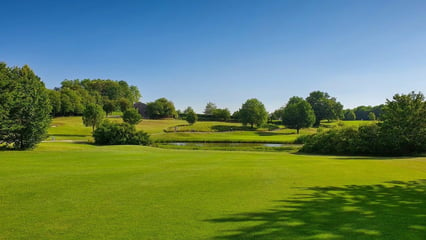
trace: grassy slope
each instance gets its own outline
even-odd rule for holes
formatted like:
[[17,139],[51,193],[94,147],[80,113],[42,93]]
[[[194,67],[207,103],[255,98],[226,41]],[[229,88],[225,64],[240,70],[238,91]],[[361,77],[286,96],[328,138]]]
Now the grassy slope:
[[[81,144],[63,143],[43,143],[35,151],[15,152],[0,152],[0,239],[328,239],[424,239],[426,232],[425,182],[418,180],[426,178],[426,158],[382,159],[294,155],[283,153],[271,153],[169,150],[135,146],[119,146],[101,147]],[[383,182],[400,181],[392,183]]]
[[[257,131],[237,131],[217,132],[214,127],[241,127],[241,124],[235,123],[211,122],[198,122],[192,126],[181,126],[187,125],[186,121],[180,120],[144,120],[136,126],[137,129],[146,131],[151,134],[153,140],[158,141],[214,141],[247,142],[281,142],[286,143],[294,141],[299,136],[295,134],[295,130],[287,129],[283,129],[276,131],[267,131],[263,130]],[[81,117],[59,117],[53,119],[49,133],[50,137],[47,139],[51,141],[53,136],[57,140],[79,140],[86,141],[91,139],[91,127],[85,127],[82,123]],[[180,126],[179,129],[186,129],[190,131],[205,131],[203,132],[175,132],[165,133],[163,129],[173,129],[174,126]],[[307,134],[314,133],[316,129],[302,129],[300,134]],[[108,118],[111,121],[121,122],[120,118]],[[213,132],[205,132],[209,130]]]

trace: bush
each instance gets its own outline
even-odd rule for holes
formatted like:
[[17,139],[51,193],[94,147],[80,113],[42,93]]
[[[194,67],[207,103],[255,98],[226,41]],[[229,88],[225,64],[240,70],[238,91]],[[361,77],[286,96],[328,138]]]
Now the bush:
[[127,109],[123,114],[123,121],[132,125],[135,125],[142,121],[142,117],[136,109]]
[[148,145],[150,142],[149,135],[142,131],[136,131],[136,129],[133,125],[126,123],[112,123],[108,121],[104,121],[94,132],[93,135],[96,144],[103,145]]
[[405,95],[396,94],[392,100],[387,100],[387,104],[383,107],[382,122],[377,124],[362,126],[358,128],[337,128],[315,134],[308,138],[304,147],[300,150],[304,152],[330,154],[375,155],[405,155],[409,154],[422,153],[426,151],[426,104],[424,95],[421,93],[413,93]]

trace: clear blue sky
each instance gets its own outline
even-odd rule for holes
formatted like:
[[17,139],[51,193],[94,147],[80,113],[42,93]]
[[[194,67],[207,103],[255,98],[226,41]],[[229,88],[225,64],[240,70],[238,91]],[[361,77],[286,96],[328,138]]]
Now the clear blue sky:
[[14,66],[29,65],[42,79],[48,88],[58,87],[64,79],[100,78],[126,81],[139,87],[145,103],[164,96],[173,101],[179,110],[191,106],[198,112],[202,112],[207,102],[214,102],[220,107],[227,107],[233,111],[238,109],[244,101],[250,98],[257,98],[264,103],[268,111],[272,111],[285,104],[290,96],[306,97],[311,91],[318,90],[325,91],[336,98],[347,108],[363,105],[374,105],[383,103],[395,93],[407,93],[412,90],[426,92],[426,1],[356,0],[267,1],[229,0],[116,1],[24,1],[2,1],[0,19],[0,60]]

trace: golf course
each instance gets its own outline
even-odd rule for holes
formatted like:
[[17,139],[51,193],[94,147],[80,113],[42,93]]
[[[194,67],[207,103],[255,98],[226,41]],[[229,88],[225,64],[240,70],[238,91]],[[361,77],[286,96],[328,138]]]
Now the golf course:
[[[426,232],[426,157],[352,157],[309,155],[286,152],[229,151],[170,149],[141,146],[97,146],[90,143],[90,128],[82,126],[81,117],[63,117],[53,119],[48,139],[32,151],[0,151],[0,239],[420,239],[425,239]],[[164,133],[164,129],[185,124],[179,120],[144,120],[136,126],[162,139],[183,140],[175,133]],[[235,136],[228,132],[231,139],[242,140],[256,137],[261,142],[272,135],[237,130]],[[275,142],[287,142],[291,134],[273,135]],[[205,138],[214,132],[200,134]]]
[[370,1],[340,0],[231,0],[57,1],[1,1],[0,40],[0,240],[426,240],[426,0],[374,0]]

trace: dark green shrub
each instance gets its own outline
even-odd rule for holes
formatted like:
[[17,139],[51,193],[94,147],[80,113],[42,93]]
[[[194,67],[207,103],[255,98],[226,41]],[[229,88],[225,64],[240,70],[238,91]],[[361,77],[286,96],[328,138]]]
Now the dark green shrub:
[[136,109],[127,109],[123,114],[123,121],[132,125],[136,125],[137,124],[142,120],[142,117]]
[[137,131],[133,125],[126,123],[113,123],[108,121],[104,121],[94,132],[93,135],[96,144],[103,145],[148,145],[150,142],[149,135],[142,131]]

